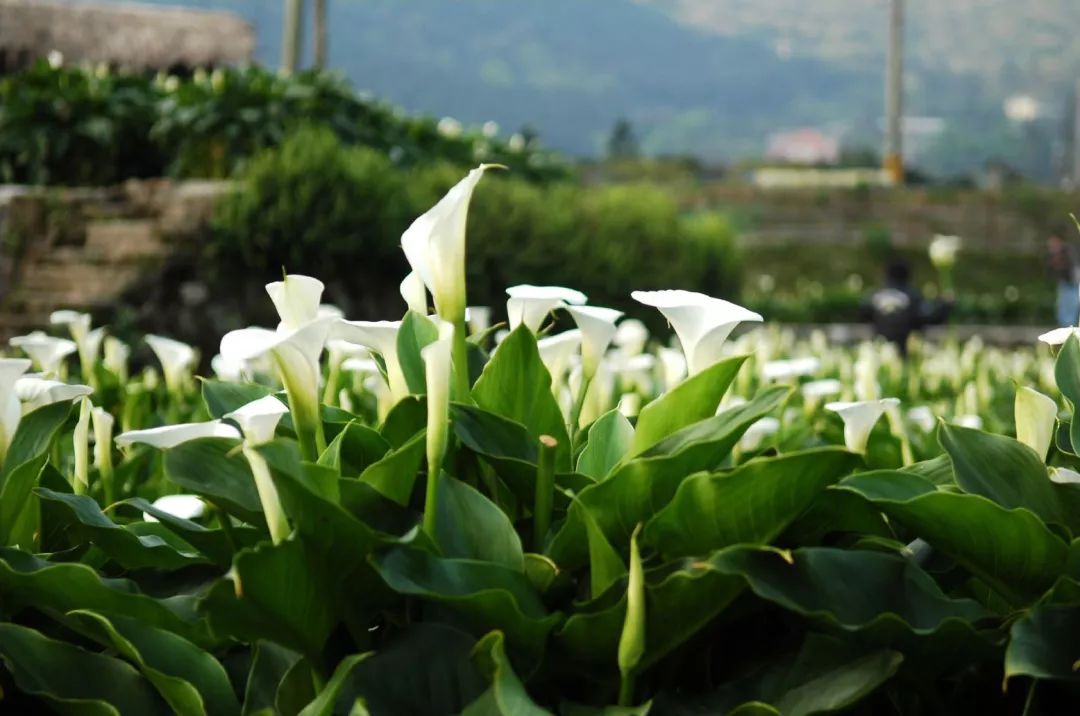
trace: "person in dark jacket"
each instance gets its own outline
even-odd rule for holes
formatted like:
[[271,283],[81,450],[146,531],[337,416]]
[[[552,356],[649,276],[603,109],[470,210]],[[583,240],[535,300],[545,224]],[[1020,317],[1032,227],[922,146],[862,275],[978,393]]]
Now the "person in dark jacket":
[[886,266],[884,286],[873,293],[863,307],[864,318],[873,324],[875,334],[883,337],[896,345],[902,355],[906,355],[908,338],[913,332],[921,330],[926,326],[943,323],[947,320],[953,304],[952,296],[947,294],[941,301],[928,301],[910,284],[911,272],[909,264],[901,258],[892,258]]

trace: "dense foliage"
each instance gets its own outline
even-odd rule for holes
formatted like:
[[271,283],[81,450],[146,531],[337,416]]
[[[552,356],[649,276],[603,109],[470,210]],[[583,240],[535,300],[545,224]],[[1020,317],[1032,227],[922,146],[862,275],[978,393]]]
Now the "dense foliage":
[[[342,304],[366,314],[385,314],[387,297],[396,303],[397,285],[407,266],[398,248],[403,230],[454,183],[459,172],[449,163],[399,170],[387,157],[366,148],[345,146],[327,131],[309,128],[287,138],[281,147],[257,155],[240,178],[236,192],[222,200],[208,245],[208,260],[200,268],[218,275],[231,293],[239,275],[266,280],[280,274],[281,266],[322,277]],[[473,302],[499,306],[505,286],[526,282],[541,283],[554,274],[604,303],[624,306],[628,300],[624,286],[661,287],[678,283],[695,290],[734,296],[739,291],[740,257],[732,230],[719,214],[682,215],[668,193],[644,185],[584,187],[570,182],[532,183],[513,170],[494,175],[477,191],[470,215],[467,267]],[[348,298],[360,296],[357,306],[348,306]]]
[[371,147],[401,166],[439,160],[465,167],[482,160],[512,166],[519,175],[534,179],[564,176],[567,168],[555,157],[527,144],[520,136],[513,143],[456,125],[448,128],[430,118],[405,115],[389,106],[358,94],[336,75],[308,71],[289,78],[256,67],[198,72],[190,78],[120,74],[83,68],[53,67],[43,61],[29,69],[0,79],[0,181],[60,185],[106,184],[132,177],[161,176],[225,178],[241,167],[259,150],[279,145],[293,129],[314,124],[331,130],[345,143]]
[[[0,359],[4,460],[0,476],[0,682],[5,708],[29,714],[45,707],[77,714],[570,714],[1063,713],[1076,701],[1080,588],[1075,536],[1080,530],[1080,430],[1070,408],[1080,403],[1080,341],[1068,328],[1045,337],[1064,344],[1055,362],[1033,351],[1010,356],[977,345],[913,350],[917,368],[906,372],[894,350],[869,343],[854,355],[770,331],[724,341],[734,324],[761,318],[733,304],[686,291],[634,292],[636,302],[659,308],[679,335],[679,349],[658,345],[640,325],[561,287],[511,288],[512,331],[496,335],[473,309],[468,340],[463,277],[464,220],[477,169],[405,233],[401,244],[415,273],[401,287],[411,309],[400,322],[347,321],[321,302],[322,282],[293,274],[266,287],[281,320],[277,329],[245,328],[225,335],[214,364],[220,378],[194,387],[192,350],[156,336],[146,338],[163,369],[128,378],[123,348],[90,328],[88,316],[60,313],[74,342],[35,334],[13,340],[44,374],[25,376],[30,360]],[[893,390],[907,400],[957,401],[949,422],[917,417],[887,397]],[[549,337],[540,330],[550,310],[569,313],[578,329]],[[999,403],[1011,390],[1016,379],[1015,439]],[[78,351],[82,385],[53,379],[74,371],[64,358]],[[112,420],[124,431],[112,444]]]

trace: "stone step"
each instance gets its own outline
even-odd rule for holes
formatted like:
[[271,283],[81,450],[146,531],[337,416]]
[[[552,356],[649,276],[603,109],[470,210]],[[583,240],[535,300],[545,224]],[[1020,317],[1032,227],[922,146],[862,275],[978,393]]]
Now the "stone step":
[[117,260],[153,258],[163,255],[167,250],[161,239],[157,222],[147,219],[119,219],[104,221],[92,221],[87,224],[85,245],[87,249],[102,252],[107,260]]

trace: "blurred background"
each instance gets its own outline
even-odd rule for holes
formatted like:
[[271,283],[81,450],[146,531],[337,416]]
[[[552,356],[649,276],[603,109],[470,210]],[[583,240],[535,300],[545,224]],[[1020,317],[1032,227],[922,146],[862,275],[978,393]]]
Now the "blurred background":
[[[470,301],[500,307],[507,284],[553,282],[581,289],[596,303],[626,307],[631,289],[683,287],[742,302],[773,320],[804,326],[825,324],[837,340],[866,335],[864,306],[890,263],[910,265],[912,287],[930,300],[948,298],[950,331],[1003,343],[1024,342],[1066,319],[1058,302],[1075,284],[1077,186],[1080,182],[1080,46],[1073,42],[1080,6],[1073,0],[544,0],[175,0],[143,3],[0,0],[0,335],[9,336],[44,325],[57,307],[87,309],[119,331],[160,331],[200,344],[248,322],[268,322],[262,285],[286,269],[324,278],[330,298],[354,318],[392,318],[404,311],[396,285],[407,270],[398,246],[401,232],[472,165],[495,161],[510,169],[480,186],[470,221]],[[927,246],[942,235],[961,237],[955,266],[931,263]],[[1065,243],[1052,260],[1047,247],[1052,235]]]

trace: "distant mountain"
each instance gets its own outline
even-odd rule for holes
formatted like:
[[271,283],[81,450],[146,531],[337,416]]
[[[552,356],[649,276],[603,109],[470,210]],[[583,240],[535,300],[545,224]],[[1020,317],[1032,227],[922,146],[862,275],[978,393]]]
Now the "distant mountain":
[[[495,119],[507,133],[532,124],[547,145],[581,156],[600,152],[615,120],[624,116],[632,120],[646,152],[689,153],[716,160],[760,156],[771,132],[812,125],[843,136],[845,143],[878,145],[882,99],[886,0],[400,0],[330,0],[331,65],[346,72],[354,84],[413,111],[452,116],[469,124]],[[968,169],[995,155],[1007,158],[1027,141],[1005,126],[1000,107],[1009,94],[1028,91],[1060,115],[1070,79],[1080,65],[1067,37],[1080,23],[1080,1],[1060,0],[910,0],[908,89],[910,113],[944,117],[961,136],[950,139],[956,158],[942,170]],[[258,29],[260,62],[277,63],[281,21],[281,0],[179,0],[179,4],[230,9],[248,18]]]

